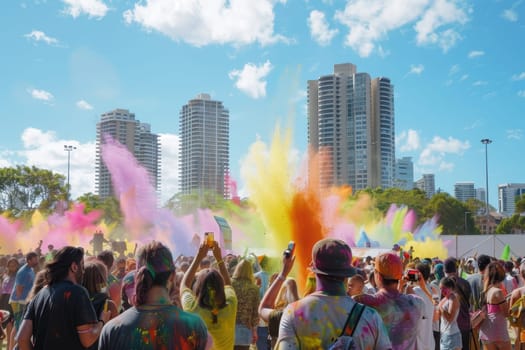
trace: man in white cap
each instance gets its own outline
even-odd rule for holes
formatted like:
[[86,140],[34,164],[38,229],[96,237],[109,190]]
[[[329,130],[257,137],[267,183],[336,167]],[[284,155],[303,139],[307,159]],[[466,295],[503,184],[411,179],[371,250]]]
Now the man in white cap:
[[[318,241],[314,246],[312,252],[312,270],[316,277],[316,291],[294,303],[287,306],[282,317],[279,330],[279,335],[275,349],[328,349],[341,334],[351,310],[358,304],[346,293],[346,279],[354,275],[355,271],[351,264],[352,260],[352,253],[350,247],[342,240],[328,238]],[[379,314],[371,308],[366,307],[355,325],[353,336],[354,349],[391,349],[391,344],[385,327]]]

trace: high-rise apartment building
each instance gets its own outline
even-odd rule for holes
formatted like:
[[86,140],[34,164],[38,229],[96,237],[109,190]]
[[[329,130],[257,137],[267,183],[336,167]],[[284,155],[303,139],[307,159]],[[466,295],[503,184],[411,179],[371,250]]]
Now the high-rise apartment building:
[[436,193],[435,186],[435,178],[434,174],[423,174],[422,177],[415,182],[415,187],[425,192],[427,198],[431,198]]
[[486,193],[485,188],[476,188],[476,199],[480,201],[481,202],[485,203],[486,201]]
[[473,182],[457,182],[454,186],[454,195],[456,199],[460,201],[465,202],[469,199],[476,199],[476,190]]
[[161,156],[159,136],[152,133],[150,125],[135,119],[135,114],[125,109],[116,109],[101,115],[101,119],[97,124],[96,183],[96,192],[102,198],[106,198],[114,194],[110,175],[107,168],[103,162],[101,154],[101,147],[104,141],[104,135],[108,135],[126,147],[133,154],[136,159],[147,171],[150,177],[150,182],[157,192],[160,191],[161,171]]
[[319,153],[321,159],[319,173],[320,186],[324,188],[332,186],[350,185],[356,190],[368,187],[380,187],[387,188],[393,186],[395,169],[394,101],[393,86],[388,78],[376,78],[372,80],[368,73],[357,73],[355,64],[334,64],[334,73],[323,76],[316,80],[308,80],[308,141],[313,150]]
[[225,198],[229,198],[229,190],[225,182],[225,175],[229,173],[229,111],[224,107],[222,102],[212,100],[208,94],[200,94],[195,98],[189,101],[180,111],[180,125],[179,129],[180,141],[180,193],[188,194],[198,191],[214,191]]
[[498,211],[506,216],[511,216],[515,213],[516,205],[516,200],[520,198],[520,196],[525,194],[525,183],[510,183],[506,184],[498,185]]
[[405,157],[396,160],[395,173],[394,187],[396,187],[405,190],[410,190],[414,188],[414,183],[413,166],[412,157]]

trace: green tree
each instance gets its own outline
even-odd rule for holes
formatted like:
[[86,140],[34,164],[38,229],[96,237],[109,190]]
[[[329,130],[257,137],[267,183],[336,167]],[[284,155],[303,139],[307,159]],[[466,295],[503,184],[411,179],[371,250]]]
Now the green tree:
[[515,207],[515,213],[519,214],[525,212],[525,194],[523,194],[517,199]]
[[475,226],[473,215],[467,215],[466,213],[470,211],[468,206],[464,203],[451,196],[447,193],[438,193],[431,198],[424,210],[426,217],[431,217],[436,213],[438,216],[440,225],[443,227],[443,233],[451,235],[456,234],[465,234],[465,219],[467,224],[469,234],[480,233]]
[[384,190],[380,188],[373,189],[366,189],[361,191],[369,194],[373,198],[375,206],[384,216],[392,204],[395,204],[399,206],[406,206],[414,211],[418,219],[418,224],[420,224],[426,220],[424,210],[429,200],[426,197],[425,193],[419,189],[405,190],[397,188],[389,188]]
[[525,216],[521,216],[521,215],[517,213],[508,218],[504,218],[496,228],[496,233],[501,234],[521,233],[525,231]]
[[194,212],[198,209],[209,209],[213,210],[222,209],[226,207],[229,200],[225,199],[220,195],[215,192],[210,190],[211,191],[195,191],[189,194],[178,193],[169,199],[165,205],[168,208],[173,211],[176,215],[181,216],[189,214]]
[[120,204],[118,200],[113,196],[102,199],[97,195],[90,192],[84,194],[77,198],[77,201],[85,205],[84,211],[87,213],[96,210],[101,210],[103,213],[102,219],[103,219],[108,223],[121,223],[122,219],[122,214],[120,210]]
[[25,215],[30,215],[37,209],[46,214],[50,213],[55,207],[58,202],[67,199],[67,189],[64,183],[65,178],[63,175],[54,173],[52,171],[35,167],[23,166],[19,165],[15,167],[0,168],[0,212],[5,213],[13,217],[19,217]]

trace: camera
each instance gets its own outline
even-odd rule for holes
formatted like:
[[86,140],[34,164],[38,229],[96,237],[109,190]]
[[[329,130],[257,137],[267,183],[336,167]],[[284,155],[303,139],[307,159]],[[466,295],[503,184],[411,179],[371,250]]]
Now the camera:
[[289,258],[289,257],[293,256],[295,248],[295,243],[294,241],[290,241],[288,245],[288,246],[283,253],[285,256]]
[[419,279],[419,270],[413,269],[409,269],[406,274],[407,278],[408,281],[413,282],[417,282]]

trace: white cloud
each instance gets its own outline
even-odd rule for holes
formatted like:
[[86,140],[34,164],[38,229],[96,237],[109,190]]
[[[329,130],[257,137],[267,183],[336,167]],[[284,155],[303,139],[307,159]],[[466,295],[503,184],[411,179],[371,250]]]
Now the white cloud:
[[506,130],[508,140],[509,139],[521,140],[523,135],[523,130],[521,129],[508,129],[510,130]]
[[60,42],[55,38],[47,36],[44,32],[36,30],[34,30],[30,33],[23,36],[35,42],[39,42],[41,41],[49,45],[56,45]]
[[421,153],[418,161],[419,165],[426,166],[437,166],[444,169],[453,169],[453,164],[445,161],[445,157],[450,154],[454,154],[461,155],[465,151],[470,148],[470,143],[467,141],[463,142],[459,140],[449,137],[445,139],[438,136],[435,136],[432,141],[425,147]]
[[106,15],[109,10],[108,6],[103,1],[99,0],[62,0],[66,5],[64,12],[74,18],[76,18],[83,14],[93,17],[101,19]]
[[39,129],[31,128],[27,128],[22,133],[21,138],[23,145],[23,150],[17,152],[18,156],[25,160],[25,164],[51,170],[56,173],[63,174],[67,180],[68,154],[64,149],[64,145],[70,145],[77,148],[70,152],[70,181],[72,198],[75,198],[87,192],[94,192],[96,143],[94,141],[83,143],[73,140],[60,140],[53,131],[43,131]]
[[[45,131],[34,128],[28,128],[23,131],[21,138],[24,149],[17,151],[6,151],[0,152],[0,167],[9,166],[21,163],[51,170],[56,173],[63,174],[67,178],[68,154],[64,149],[64,145],[70,145],[77,148],[70,152],[70,181],[72,198],[76,198],[81,195],[88,192],[95,192],[96,141],[81,143],[75,140],[65,140],[58,138],[54,131]],[[162,205],[178,191],[179,167],[178,169],[179,136],[172,134],[159,134],[161,146],[162,181],[161,179]]]
[[413,74],[420,75],[424,70],[424,66],[421,64],[417,64],[419,65],[411,65],[410,68],[409,74]]
[[338,29],[330,29],[324,13],[320,11],[315,10],[311,12],[307,22],[310,29],[310,33],[312,37],[319,45],[324,46],[328,45],[336,34],[338,33]]
[[525,98],[525,90],[521,90],[517,92],[518,96],[523,97]]
[[84,100],[80,100],[76,102],[76,106],[80,109],[85,110],[92,110],[93,108],[93,106],[88,103],[88,102]]
[[507,9],[502,12],[502,17],[506,20],[512,22],[517,22],[518,20],[518,16],[517,12],[512,9]]
[[460,81],[463,81],[469,78],[469,75],[467,74],[465,74],[461,76]]
[[472,59],[473,58],[481,57],[481,56],[485,55],[485,52],[483,51],[471,51],[470,53],[469,51],[468,58]]
[[281,41],[288,41],[283,36],[274,34],[274,7],[277,2],[285,2],[285,0],[265,0],[249,1],[245,0],[215,1],[193,0],[146,0],[135,3],[134,8],[124,12],[123,16],[127,23],[136,22],[149,31],[157,31],[169,37],[175,41],[182,41],[199,47],[211,44],[232,44],[237,46],[251,44],[257,42],[262,45],[266,45]]
[[172,134],[159,134],[160,138],[162,166],[161,171],[161,203],[162,205],[174,195],[178,192],[179,188],[179,150],[180,140],[178,135]]
[[432,44],[440,46],[445,52],[453,46],[461,37],[456,30],[446,27],[461,25],[468,21],[468,9],[464,0],[356,0],[348,1],[344,10],[336,12],[335,17],[340,23],[348,27],[349,31],[344,43],[357,51],[361,57],[366,57],[376,50],[377,43],[387,38],[389,32],[400,29],[407,25],[412,24],[415,31],[417,44],[422,45]]
[[420,147],[420,138],[418,132],[412,129],[407,130],[409,131],[404,131],[395,139],[397,139],[399,144],[400,144],[399,148],[401,152],[406,152],[418,150]]
[[525,72],[521,72],[520,74],[516,74],[512,76],[512,80],[525,80]]
[[263,65],[258,67],[254,64],[250,63],[245,64],[242,70],[234,70],[229,73],[230,79],[237,79],[235,86],[240,90],[255,99],[266,96],[266,82],[264,79],[273,68],[269,60],[267,60]]
[[434,0],[429,6],[414,27],[417,33],[416,41],[420,44],[437,44],[445,53],[461,38],[460,34],[453,29],[446,29],[440,32],[439,29],[448,25],[464,24],[469,20],[468,13],[470,10],[467,6],[466,2],[461,0],[457,1],[453,0]]
[[32,98],[43,101],[50,102],[54,99],[54,96],[49,92],[44,90],[34,89],[27,89],[28,93],[30,94]]
[[479,80],[472,83],[473,86],[484,86],[488,85],[488,82],[484,81],[481,81]]

